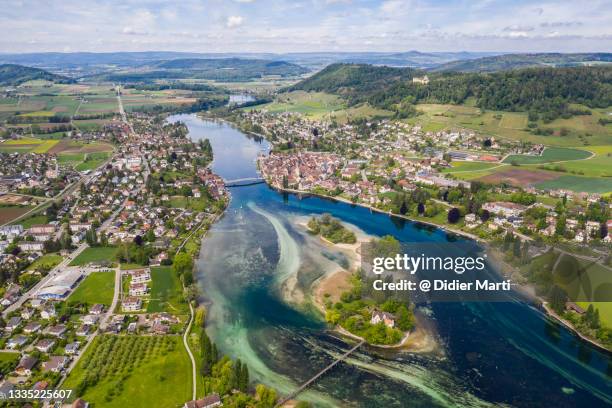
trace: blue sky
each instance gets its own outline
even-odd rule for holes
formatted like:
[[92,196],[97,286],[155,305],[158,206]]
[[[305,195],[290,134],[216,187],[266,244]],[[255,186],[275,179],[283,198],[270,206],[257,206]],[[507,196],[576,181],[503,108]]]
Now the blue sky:
[[570,52],[593,51],[612,52],[612,0],[563,1],[431,0],[179,0],[172,1],[160,0],[0,0],[0,52],[79,51],[130,51],[163,50],[207,52],[292,52],[315,51],[502,51],[525,52],[550,51]]

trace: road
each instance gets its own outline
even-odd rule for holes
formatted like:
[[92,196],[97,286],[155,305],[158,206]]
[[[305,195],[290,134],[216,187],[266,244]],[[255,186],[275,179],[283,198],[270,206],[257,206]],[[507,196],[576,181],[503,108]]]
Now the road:
[[192,367],[192,400],[194,400],[198,397],[196,395],[197,393],[197,381],[196,364],[195,359],[188,344],[188,337],[190,333],[190,330],[194,320],[194,312],[193,307],[189,301],[190,315],[190,319],[187,327],[185,332],[183,336],[183,342],[191,361]]

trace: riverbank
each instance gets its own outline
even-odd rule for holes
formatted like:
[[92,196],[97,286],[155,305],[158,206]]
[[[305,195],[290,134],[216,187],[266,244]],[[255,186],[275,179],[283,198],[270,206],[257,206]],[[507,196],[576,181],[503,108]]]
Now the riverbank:
[[341,202],[351,205],[358,206],[369,209],[371,211],[380,213],[414,222],[432,226],[457,235],[460,235],[478,242],[482,244],[487,244],[487,241],[473,234],[457,229],[452,228],[446,225],[437,223],[430,221],[409,217],[405,215],[397,214],[387,211],[362,203],[356,203],[342,197],[326,195],[307,191],[275,186],[271,184],[266,180],[266,184],[277,191],[302,195],[316,196]]
[[[549,307],[547,301],[541,297],[537,295],[533,286],[525,282],[521,282],[516,284],[513,289],[521,294],[534,303],[538,310],[553,321],[565,327],[582,340],[587,342],[596,347],[600,350],[608,354],[612,354],[612,350],[609,349],[602,344],[591,338],[584,335],[569,321],[565,319]],[[487,253],[496,263],[499,267],[500,273],[505,277],[515,279],[516,274],[522,277],[515,267],[504,261],[501,253],[496,249],[489,245]]]

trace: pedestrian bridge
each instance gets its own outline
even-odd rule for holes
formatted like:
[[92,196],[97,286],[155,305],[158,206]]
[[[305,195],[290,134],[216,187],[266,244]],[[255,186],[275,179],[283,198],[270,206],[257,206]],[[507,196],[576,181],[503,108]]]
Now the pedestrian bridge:
[[258,184],[265,183],[265,179],[261,177],[252,177],[248,178],[241,178],[228,180],[224,180],[224,182],[225,186],[229,188],[234,187],[240,187],[253,185]]

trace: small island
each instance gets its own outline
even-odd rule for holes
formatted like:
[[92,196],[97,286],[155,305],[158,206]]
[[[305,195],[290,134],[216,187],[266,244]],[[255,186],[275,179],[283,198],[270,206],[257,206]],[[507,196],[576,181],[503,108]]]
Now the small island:
[[407,336],[415,328],[415,320],[413,308],[408,301],[389,297],[379,292],[374,294],[371,285],[366,285],[361,275],[357,273],[351,276],[352,289],[342,294],[339,302],[334,303],[330,300],[325,301],[326,314],[325,318],[328,323],[335,325],[353,335],[365,339],[370,345],[400,345]]
[[334,244],[342,243],[347,244],[355,244],[357,240],[354,232],[351,231],[342,225],[339,220],[335,219],[329,214],[323,214],[320,218],[312,217],[309,221],[307,225],[309,232],[315,235],[319,235]]

